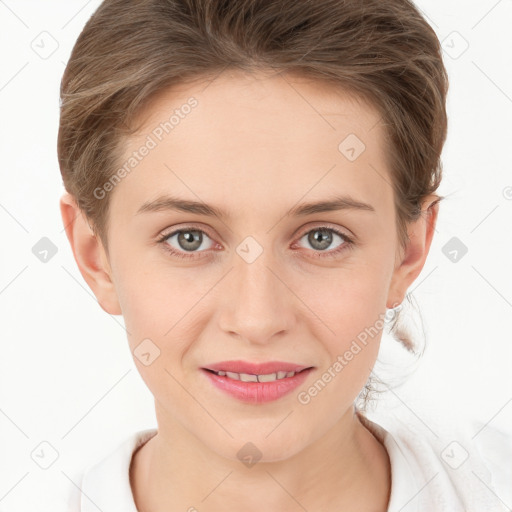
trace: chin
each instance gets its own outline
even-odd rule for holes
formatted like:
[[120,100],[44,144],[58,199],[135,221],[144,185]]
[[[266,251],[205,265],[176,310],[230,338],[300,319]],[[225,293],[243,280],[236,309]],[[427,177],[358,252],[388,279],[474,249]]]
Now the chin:
[[292,436],[289,431],[283,428],[281,432],[272,432],[269,437],[267,434],[268,429],[259,429],[258,435],[255,435],[254,429],[244,432],[240,432],[236,434],[230,430],[234,438],[228,438],[224,436],[212,442],[212,438],[205,439],[204,441],[212,451],[225,458],[244,463],[249,467],[257,462],[262,463],[268,463],[284,461],[293,457],[307,446],[305,442],[306,432],[297,433],[298,437]]

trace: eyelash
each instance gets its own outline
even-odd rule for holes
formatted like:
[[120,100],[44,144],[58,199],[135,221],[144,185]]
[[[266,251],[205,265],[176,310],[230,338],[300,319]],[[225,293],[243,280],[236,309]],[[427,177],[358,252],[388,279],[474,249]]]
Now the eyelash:
[[[300,239],[311,232],[316,231],[327,231],[335,233],[344,239],[344,243],[336,249],[329,251],[313,251],[315,257],[322,258],[338,256],[343,251],[351,249],[354,245],[354,241],[345,234],[337,229],[326,226],[319,226],[303,233],[299,238]],[[163,244],[165,249],[173,256],[184,259],[192,259],[197,257],[195,255],[205,251],[186,253],[176,250],[166,243],[167,239],[181,232],[196,231],[205,234],[212,239],[206,231],[189,226],[162,235],[157,239],[157,243]]]

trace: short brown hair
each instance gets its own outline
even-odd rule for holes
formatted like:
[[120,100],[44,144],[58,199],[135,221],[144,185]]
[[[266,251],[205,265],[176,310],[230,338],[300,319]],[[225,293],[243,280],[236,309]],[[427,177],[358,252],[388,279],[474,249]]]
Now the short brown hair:
[[[76,42],[62,80],[60,127],[58,141],[59,162],[65,188],[71,193],[101,239],[108,255],[107,237],[109,198],[98,200],[94,193],[117,171],[122,137],[134,129],[133,121],[150,99],[171,85],[217,74],[228,67],[250,71],[260,69],[280,70],[331,84],[370,103],[380,114],[386,137],[386,152],[394,194],[399,239],[403,246],[407,240],[406,224],[420,217],[422,199],[436,191],[441,181],[442,167],[440,158],[447,132],[446,100],[448,79],[438,38],[415,5],[408,0],[105,0],[89,20]],[[398,338],[410,349],[413,345],[403,332]]]

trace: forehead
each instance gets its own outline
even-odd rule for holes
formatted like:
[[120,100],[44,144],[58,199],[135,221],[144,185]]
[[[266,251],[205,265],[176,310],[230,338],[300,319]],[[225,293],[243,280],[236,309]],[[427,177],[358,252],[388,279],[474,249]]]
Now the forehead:
[[163,91],[148,104],[139,118],[142,127],[137,134],[126,140],[124,146],[125,164],[131,155],[151,140],[151,147],[114,191],[114,197],[122,193],[133,214],[143,202],[166,191],[192,199],[207,198],[209,203],[226,204],[228,210],[242,208],[249,196],[263,206],[294,204],[302,198],[312,200],[336,193],[347,193],[374,205],[376,210],[388,208],[392,201],[392,192],[386,164],[382,126],[379,113],[368,103],[324,83],[291,75],[267,74],[251,74],[229,70],[213,79],[204,79],[171,87]]

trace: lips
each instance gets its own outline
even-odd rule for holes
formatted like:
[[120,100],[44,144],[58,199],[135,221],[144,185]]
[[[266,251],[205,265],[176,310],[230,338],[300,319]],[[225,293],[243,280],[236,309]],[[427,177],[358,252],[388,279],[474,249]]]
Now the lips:
[[225,361],[201,368],[202,372],[213,386],[228,395],[246,403],[259,404],[277,400],[289,394],[299,386],[303,384],[315,368],[293,363],[275,361],[263,363],[252,363],[241,361]]
[[238,360],[232,361],[225,361],[208,365],[202,368],[216,372],[227,372],[240,374],[259,375],[266,375],[280,372],[284,372],[288,373],[293,372],[298,373],[310,367],[288,362],[276,361],[272,361],[260,363],[254,363]]

